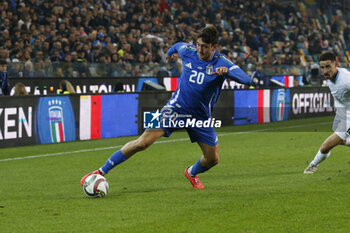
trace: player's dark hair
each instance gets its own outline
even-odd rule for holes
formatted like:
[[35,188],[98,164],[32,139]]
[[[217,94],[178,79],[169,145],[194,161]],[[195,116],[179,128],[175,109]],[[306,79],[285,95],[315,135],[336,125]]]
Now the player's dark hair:
[[330,52],[325,52],[327,53],[324,53],[320,56],[319,61],[328,61],[326,60],[336,61],[336,56],[335,54]]
[[218,42],[218,33],[217,29],[213,26],[206,26],[206,27],[202,29],[199,33],[197,38],[202,38],[203,42],[210,44],[217,44]]

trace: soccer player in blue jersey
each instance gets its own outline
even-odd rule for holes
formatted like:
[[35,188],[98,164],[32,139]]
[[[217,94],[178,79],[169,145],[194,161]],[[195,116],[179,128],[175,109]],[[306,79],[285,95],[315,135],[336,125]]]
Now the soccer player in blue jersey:
[[[242,70],[238,66],[234,64],[224,55],[217,52],[216,49],[218,42],[218,32],[214,26],[207,26],[201,30],[197,38],[196,46],[181,42],[177,43],[170,48],[167,53],[167,60],[174,59],[178,53],[182,60],[183,69],[178,87],[168,102],[162,110],[163,122],[173,122],[174,119],[182,119],[180,116],[190,117],[191,119],[200,120],[210,119],[212,111],[220,93],[225,78],[230,78],[240,83],[247,84],[252,84],[252,79]],[[209,126],[203,127],[194,126],[185,128],[192,142],[197,142],[203,154],[193,165],[185,169],[185,175],[195,189],[203,189],[204,185],[198,180],[198,174],[207,171],[219,162],[219,147],[217,134],[211,123]],[[81,181],[82,186],[87,176],[94,174],[106,175],[112,168],[125,161],[133,155],[138,152],[146,149],[162,136],[168,136],[179,127],[165,127],[163,123],[163,127],[156,129],[146,129],[142,135],[137,139],[126,143],[122,148],[111,155],[111,156],[101,168],[84,176]]]

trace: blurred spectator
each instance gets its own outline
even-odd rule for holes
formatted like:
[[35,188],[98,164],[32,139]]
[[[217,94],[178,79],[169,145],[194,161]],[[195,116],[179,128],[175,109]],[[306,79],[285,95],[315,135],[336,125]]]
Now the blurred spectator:
[[317,87],[323,86],[322,85],[322,80],[320,66],[316,63],[315,63],[310,66],[310,72],[307,78],[308,83],[312,86]]
[[33,77],[45,77],[47,76],[45,70],[45,65],[43,61],[38,61],[40,62],[35,62],[34,65],[34,72]]
[[88,63],[86,59],[82,59],[81,63],[79,65],[79,73],[80,77],[92,77],[92,75],[89,69],[89,67]]
[[28,95],[28,93],[24,84],[20,82],[17,82],[14,87],[14,96],[17,96]]
[[121,82],[117,82],[114,87],[113,91],[116,92],[120,93],[124,92],[123,84]]
[[54,73],[56,77],[64,77],[63,69],[61,67],[57,67],[54,69]]
[[153,74],[152,70],[146,65],[141,65],[140,67],[139,76],[148,77],[152,76]]
[[320,54],[322,53],[322,49],[320,44],[319,42],[315,40],[311,40],[309,43],[309,47],[308,50],[310,54]]
[[12,77],[23,77],[23,65],[17,58],[13,58],[15,59],[12,59],[12,63],[9,64],[7,71],[9,76]]
[[62,80],[59,84],[59,88],[61,88],[57,91],[59,91],[59,94],[74,94],[75,92],[75,91],[71,83],[67,80]]
[[97,39],[93,42],[92,46],[95,47],[96,47],[97,44],[101,44],[103,48],[104,47],[107,45],[105,41],[104,40],[104,34],[103,32],[99,32],[97,35]]
[[122,66],[120,74],[120,77],[132,77],[134,76],[135,78],[136,74],[136,71],[130,63],[125,64],[127,65]]
[[264,88],[268,86],[267,78],[262,71],[262,65],[259,63],[258,63],[255,69],[255,70],[251,75],[252,78],[257,78],[258,81],[257,86],[259,88]]
[[156,76],[158,78],[169,77],[169,73],[166,67],[164,66],[157,66],[155,70]]
[[350,50],[350,22],[348,22],[348,23],[344,30],[343,36],[346,43],[346,49],[349,50]]
[[33,63],[29,60],[28,60],[24,63],[23,76],[24,77],[34,77],[34,68]]
[[[114,62],[134,65],[140,63],[147,65],[150,70],[154,70],[151,64],[165,62],[164,57],[167,47],[177,41],[185,41],[196,44],[194,30],[210,23],[216,25],[220,33],[219,45],[221,50],[239,66],[254,65],[261,61],[264,68],[273,62],[277,65],[297,65],[307,67],[311,61],[306,56],[316,56],[325,51],[333,51],[340,55],[341,62],[349,62],[350,38],[349,7],[342,1],[271,1],[267,0],[237,1],[213,1],[201,0],[196,2],[192,1],[147,0],[133,1],[83,1],[79,0],[55,1],[25,1],[7,0],[1,2],[0,35],[0,58],[10,62],[17,58],[20,62],[32,61],[35,70],[40,67],[37,62],[45,61],[45,75],[65,73],[72,76],[88,75],[88,68],[78,68],[84,58],[86,62],[97,63]],[[55,72],[62,62],[67,62],[66,55],[71,55],[72,70],[68,65],[70,71]],[[181,64],[171,64],[171,74],[179,75]],[[115,66],[110,74],[114,76],[126,73]],[[106,57],[100,60],[102,52]],[[46,62],[48,57],[52,63]],[[319,10],[323,15],[317,14]],[[114,54],[118,54],[117,60]],[[82,59],[77,65],[78,59]]]
[[7,61],[2,59],[0,59],[0,95],[9,95],[10,93],[10,87],[7,72]]

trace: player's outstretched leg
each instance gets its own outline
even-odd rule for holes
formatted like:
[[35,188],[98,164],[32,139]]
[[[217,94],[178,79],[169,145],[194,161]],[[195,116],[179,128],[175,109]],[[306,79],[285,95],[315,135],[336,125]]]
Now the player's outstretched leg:
[[331,153],[331,149],[340,144],[344,144],[344,141],[335,133],[334,133],[326,139],[321,146],[320,150],[318,152],[314,158],[308,166],[304,171],[304,174],[312,174],[316,172],[320,163],[329,157]]
[[198,174],[206,172],[208,170],[219,162],[219,146],[217,145],[213,146],[203,143],[199,142],[198,144],[199,144],[202,150],[203,154],[203,156],[197,160],[197,162],[193,165],[185,169],[184,173],[186,178],[187,178],[195,189],[203,189],[204,185],[200,182]]
[[329,157],[331,153],[330,151],[327,153],[322,153],[320,149],[313,160],[304,171],[304,174],[311,174],[316,172],[318,168],[319,164],[320,163],[324,160],[328,158]]
[[127,160],[128,158],[123,155],[122,150],[117,150],[119,151],[114,152],[102,167],[97,170],[90,173],[89,173],[82,178],[80,183],[81,183],[82,187],[86,179],[89,175],[96,174],[105,175],[113,168],[119,164]]
[[138,139],[131,141],[127,143],[119,150],[113,153],[110,157],[101,168],[86,175],[80,181],[81,185],[83,185],[85,180],[89,175],[94,174],[106,175],[108,172],[116,166],[122,163],[132,156],[133,155],[138,152],[146,149],[151,145],[160,137],[165,133],[162,129],[147,129]]

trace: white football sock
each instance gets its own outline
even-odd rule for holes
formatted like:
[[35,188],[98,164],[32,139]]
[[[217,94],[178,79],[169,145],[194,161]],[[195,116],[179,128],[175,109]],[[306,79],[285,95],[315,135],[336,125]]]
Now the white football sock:
[[328,158],[330,156],[331,152],[330,152],[326,154],[321,153],[320,150],[319,150],[312,162],[310,164],[314,165],[318,165],[320,163],[324,160]]
[[350,137],[347,137],[345,141],[345,145],[348,146],[350,146]]
[[102,167],[98,169],[103,176],[107,175],[106,174],[102,169]]
[[192,170],[193,165],[191,166],[187,169],[188,174],[191,176],[193,176],[191,172]]

